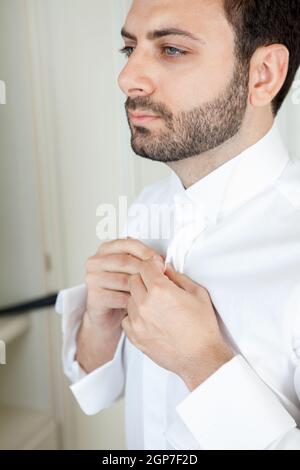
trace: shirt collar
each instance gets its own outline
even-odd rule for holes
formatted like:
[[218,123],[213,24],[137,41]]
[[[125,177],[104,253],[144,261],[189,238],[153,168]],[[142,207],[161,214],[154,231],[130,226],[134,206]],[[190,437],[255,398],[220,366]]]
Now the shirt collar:
[[171,176],[175,185],[175,192],[177,196],[190,200],[197,205],[201,205],[201,209],[204,208],[207,218],[213,222],[217,222],[218,217],[221,213],[234,210],[239,207],[271,185],[279,178],[289,161],[289,157],[286,149],[281,139],[279,131],[275,122],[270,131],[259,141],[202,179],[197,182],[187,189],[185,189],[180,179],[172,169]]

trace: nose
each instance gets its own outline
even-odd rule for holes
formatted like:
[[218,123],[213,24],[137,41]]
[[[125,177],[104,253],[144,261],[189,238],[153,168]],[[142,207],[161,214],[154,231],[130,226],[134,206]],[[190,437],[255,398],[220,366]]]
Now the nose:
[[151,65],[143,53],[138,53],[136,48],[134,53],[130,56],[126,65],[121,72],[118,78],[118,83],[120,88],[128,97],[143,96],[151,95],[154,91],[155,88],[153,79],[151,77]]

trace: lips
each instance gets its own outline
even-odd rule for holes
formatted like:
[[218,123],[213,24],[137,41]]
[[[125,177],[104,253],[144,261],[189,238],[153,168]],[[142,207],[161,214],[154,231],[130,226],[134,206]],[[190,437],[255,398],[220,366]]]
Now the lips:
[[161,118],[159,116],[143,113],[130,113],[129,116],[130,120],[133,124],[138,125],[152,122],[157,120]]
[[145,113],[130,113],[130,117],[139,119],[142,118],[157,118],[158,116]]

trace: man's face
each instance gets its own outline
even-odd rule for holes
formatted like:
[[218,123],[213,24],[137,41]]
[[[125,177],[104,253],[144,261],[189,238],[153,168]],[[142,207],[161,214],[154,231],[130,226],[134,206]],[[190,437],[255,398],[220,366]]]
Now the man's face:
[[[197,155],[217,147],[238,133],[244,117],[248,99],[248,67],[237,63],[234,46],[234,34],[225,16],[222,0],[134,0],[126,21],[124,40],[128,56],[127,63],[119,77],[119,85],[128,98],[125,105],[132,136],[131,145],[136,154],[152,160],[165,162],[178,161]],[[195,39],[177,34],[150,36],[153,31],[171,29],[187,30]],[[131,111],[135,114],[158,116],[156,119],[133,119],[130,115]],[[130,33],[135,38],[129,38],[126,33]]]

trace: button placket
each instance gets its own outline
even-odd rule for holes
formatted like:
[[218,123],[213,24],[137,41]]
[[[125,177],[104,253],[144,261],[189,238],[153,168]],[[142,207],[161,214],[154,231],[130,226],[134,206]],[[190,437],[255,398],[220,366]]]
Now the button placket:
[[197,203],[197,205],[191,200],[185,196],[174,195],[174,235],[167,252],[166,263],[172,263],[175,270],[179,272],[183,273],[186,256],[193,243],[203,232],[207,224],[207,219],[205,215],[204,205]]

